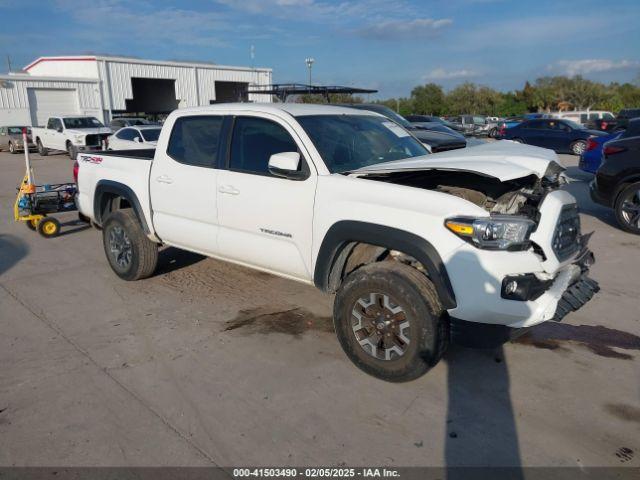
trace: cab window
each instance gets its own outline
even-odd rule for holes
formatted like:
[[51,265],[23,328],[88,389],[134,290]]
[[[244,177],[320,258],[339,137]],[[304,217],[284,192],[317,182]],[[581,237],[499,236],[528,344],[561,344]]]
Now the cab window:
[[268,163],[272,154],[298,151],[297,144],[288,132],[280,125],[270,120],[253,117],[237,117],[234,123],[229,169],[250,173],[268,175]]
[[215,168],[217,163],[221,132],[224,118],[223,116],[185,116],[177,119],[174,124],[167,149],[167,154],[177,162],[193,166]]

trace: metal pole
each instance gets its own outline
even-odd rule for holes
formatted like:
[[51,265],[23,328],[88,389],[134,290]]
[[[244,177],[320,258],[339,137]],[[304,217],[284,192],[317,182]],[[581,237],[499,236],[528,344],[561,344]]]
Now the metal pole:
[[12,68],[10,55],[7,54],[7,57],[8,71],[10,73],[12,72]]
[[30,161],[28,142],[27,133],[27,128],[23,128],[22,131],[23,144],[24,150],[26,169],[26,173],[28,181],[28,184],[33,184],[34,182]]
[[311,86],[312,84],[312,66],[315,61],[314,58],[310,57],[309,57],[305,59],[305,62],[308,68],[309,72],[309,81],[308,85]]

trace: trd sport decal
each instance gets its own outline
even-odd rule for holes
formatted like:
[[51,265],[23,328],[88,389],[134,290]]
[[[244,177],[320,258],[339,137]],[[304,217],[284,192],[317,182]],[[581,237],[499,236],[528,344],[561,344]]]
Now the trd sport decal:
[[99,164],[102,163],[103,159],[102,157],[96,156],[89,157],[85,156],[81,156],[81,160],[84,162],[95,164]]

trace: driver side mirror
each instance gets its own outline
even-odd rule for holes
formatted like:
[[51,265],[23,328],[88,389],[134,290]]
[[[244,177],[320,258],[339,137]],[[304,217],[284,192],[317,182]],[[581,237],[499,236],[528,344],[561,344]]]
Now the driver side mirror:
[[141,143],[141,141],[140,137],[136,136],[137,137],[134,137],[133,141],[137,143]]
[[280,152],[282,153],[277,153],[270,156],[268,164],[268,169],[271,174],[275,176],[295,180],[304,180],[307,176],[306,172],[299,170],[301,159],[299,152]]
[[59,127],[55,130],[59,133],[62,133],[63,131],[63,127]]

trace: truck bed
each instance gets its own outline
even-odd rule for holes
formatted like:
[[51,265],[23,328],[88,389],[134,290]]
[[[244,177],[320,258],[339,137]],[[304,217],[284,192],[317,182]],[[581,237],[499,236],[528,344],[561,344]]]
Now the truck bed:
[[114,185],[131,190],[136,196],[149,226],[152,224],[149,194],[149,180],[153,157],[155,149],[145,149],[143,150],[103,151],[87,153],[79,153],[78,158],[79,169],[78,176],[78,191],[77,202],[80,212],[95,220],[95,206],[93,202],[96,188],[102,183],[113,187]]

